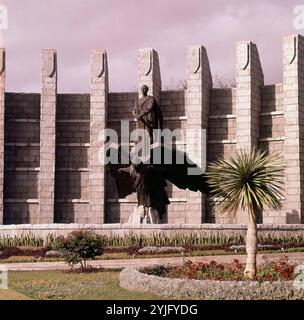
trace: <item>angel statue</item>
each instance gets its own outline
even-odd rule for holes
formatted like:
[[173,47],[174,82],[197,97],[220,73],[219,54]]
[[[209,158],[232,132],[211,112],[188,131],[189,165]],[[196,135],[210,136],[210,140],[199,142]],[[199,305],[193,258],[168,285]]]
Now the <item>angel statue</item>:
[[[149,88],[144,84],[141,89],[142,93],[142,97],[135,102],[133,114],[137,121],[137,129],[145,129],[148,133],[148,148],[150,153],[148,159],[139,158],[138,156],[131,153],[126,156],[129,157],[129,165],[118,164],[110,161],[109,168],[111,174],[114,179],[119,197],[123,198],[135,192],[137,193],[138,206],[134,210],[129,219],[129,224],[157,224],[161,223],[167,211],[167,207],[170,203],[166,189],[168,181],[181,189],[188,189],[192,191],[199,191],[203,193],[208,193],[207,183],[203,174],[199,175],[188,175],[188,168],[197,168],[196,164],[192,162],[184,152],[163,144],[162,142],[156,144],[154,130],[162,130],[163,122],[163,118],[161,110],[157,102],[154,97],[148,95]],[[121,147],[109,150],[114,159],[121,159],[122,155],[125,151]],[[166,154],[170,154],[170,162],[165,161]],[[160,159],[157,161],[151,164],[151,159]]]

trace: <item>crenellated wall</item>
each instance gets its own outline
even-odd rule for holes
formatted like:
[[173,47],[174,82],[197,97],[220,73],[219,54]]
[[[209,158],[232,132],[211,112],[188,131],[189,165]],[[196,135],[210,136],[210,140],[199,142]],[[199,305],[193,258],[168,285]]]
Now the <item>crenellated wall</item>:
[[[131,130],[137,125],[131,113],[139,92],[109,93],[107,53],[103,50],[92,50],[91,55],[91,89],[89,94],[57,94],[57,54],[55,50],[42,50],[42,94],[5,93],[5,49],[0,51],[0,118],[2,129],[0,133],[1,144],[0,161],[0,196],[0,224],[27,224],[74,223],[83,224],[126,223],[136,204],[136,194],[131,195],[124,199],[119,199],[112,178],[106,168],[99,163],[98,154],[105,138],[99,135],[103,128],[115,129],[121,138],[120,120],[129,120]],[[271,153],[281,153],[286,168],[284,209],[279,213],[265,209],[260,219],[265,224],[285,224],[304,223],[304,212],[302,207],[304,199],[304,131],[303,100],[304,86],[304,38],[299,35],[283,37],[283,84],[265,85],[257,46],[251,42],[244,41],[236,43],[236,88],[213,89],[207,50],[202,46],[193,46],[187,48],[187,90],[162,91],[158,52],[152,49],[140,49],[138,57],[138,87],[146,83],[159,103],[164,116],[164,127],[172,130],[183,128],[185,133],[182,139],[175,142],[180,148],[187,149],[195,161],[195,152],[203,150],[204,136],[198,135],[193,139],[193,132],[198,129],[206,129],[207,144],[206,149],[207,162],[223,157],[227,158],[237,150],[257,146]],[[168,184],[168,192],[171,203],[162,223],[179,224],[219,223],[224,224],[246,223],[246,214],[240,211],[235,217],[217,214],[213,209],[213,201],[198,193],[182,190]]]

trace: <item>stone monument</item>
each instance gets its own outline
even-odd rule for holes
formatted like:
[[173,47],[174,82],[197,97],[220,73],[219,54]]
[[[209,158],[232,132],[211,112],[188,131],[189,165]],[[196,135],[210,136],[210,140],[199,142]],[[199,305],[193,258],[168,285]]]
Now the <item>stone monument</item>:
[[[146,223],[157,224],[161,222],[166,213],[168,204],[170,204],[166,188],[167,184],[166,179],[181,189],[188,189],[195,191],[207,192],[207,185],[203,176],[188,176],[187,169],[190,167],[198,167],[188,159],[186,154],[174,148],[170,149],[157,139],[155,131],[162,130],[163,122],[163,118],[161,110],[156,100],[153,96],[148,95],[149,88],[146,84],[141,87],[142,97],[135,102],[133,114],[137,121],[136,129],[141,129],[147,132],[149,137],[145,149],[149,150],[149,157],[148,161],[140,160],[135,162],[131,160],[131,166],[120,168],[110,164],[110,170],[114,178],[119,195],[123,197],[136,191],[137,195],[138,205],[134,210],[129,219],[129,224],[137,224]],[[170,152],[172,156],[172,163],[167,163],[164,159],[165,152]],[[153,162],[156,158],[160,159],[160,162]],[[177,158],[184,160],[181,162],[177,162]],[[153,156],[158,153],[157,157]],[[135,143],[139,143],[138,139]],[[132,152],[130,156],[132,160]],[[121,149],[118,150],[121,154]]]

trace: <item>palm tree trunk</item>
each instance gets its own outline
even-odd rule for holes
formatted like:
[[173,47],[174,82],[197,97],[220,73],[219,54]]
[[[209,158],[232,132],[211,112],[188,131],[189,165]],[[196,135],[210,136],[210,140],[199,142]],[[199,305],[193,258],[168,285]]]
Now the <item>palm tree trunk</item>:
[[256,274],[256,267],[257,245],[258,241],[257,232],[257,228],[256,215],[253,209],[249,209],[248,220],[248,226],[246,240],[246,244],[247,260],[246,267],[244,273],[244,275],[252,279]]

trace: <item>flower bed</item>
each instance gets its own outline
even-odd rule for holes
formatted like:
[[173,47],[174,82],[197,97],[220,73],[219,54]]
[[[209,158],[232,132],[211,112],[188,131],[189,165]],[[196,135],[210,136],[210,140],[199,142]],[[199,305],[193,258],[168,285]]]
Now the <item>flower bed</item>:
[[37,258],[41,257],[45,257],[46,252],[47,252],[52,249],[48,247],[43,248],[27,247],[0,247],[0,260],[15,256],[16,257],[35,257]]
[[[194,279],[198,280],[239,281],[250,281],[248,278],[244,277],[244,266],[236,259],[230,264],[219,264],[214,261],[207,263],[187,261],[182,265],[158,266],[145,267],[141,271],[149,275],[153,275],[168,278]],[[277,262],[271,262],[260,265],[257,275],[253,280],[261,282],[266,281],[279,281],[294,280],[296,276],[294,272],[296,264],[291,264],[285,261],[281,261]]]
[[[54,250],[50,247],[35,247],[25,246],[21,247],[17,246],[0,246],[0,260],[7,259],[11,257],[31,257],[40,258],[53,257],[52,253]],[[161,255],[162,256],[176,254],[181,254],[180,249],[175,251],[174,246],[166,247],[170,250],[159,250],[165,247],[159,246],[154,248],[158,250],[141,250],[146,247],[138,246],[112,247],[108,246],[103,249],[104,254],[116,254],[122,253],[131,256],[157,256]],[[184,250],[183,253],[191,255],[205,255],[206,251],[208,255],[213,253],[218,254],[245,253],[245,248],[241,248],[237,250],[233,250],[230,245],[183,245]],[[295,251],[299,250],[303,251],[304,243],[271,243],[266,244],[262,244],[258,251],[269,252],[282,251],[282,249],[289,251]],[[57,257],[60,255],[56,254],[54,255]]]
[[228,265],[223,265],[212,262],[210,264],[192,263],[188,262],[183,266],[153,266],[140,269],[130,268],[124,269],[120,275],[120,286],[124,289],[162,295],[167,298],[174,299],[227,300],[254,300],[262,299],[266,300],[285,299],[304,299],[304,289],[296,289],[293,284],[297,273],[294,273],[295,265],[284,262],[275,262],[266,264],[260,266],[256,281],[245,280],[242,274],[244,267],[237,260]]

